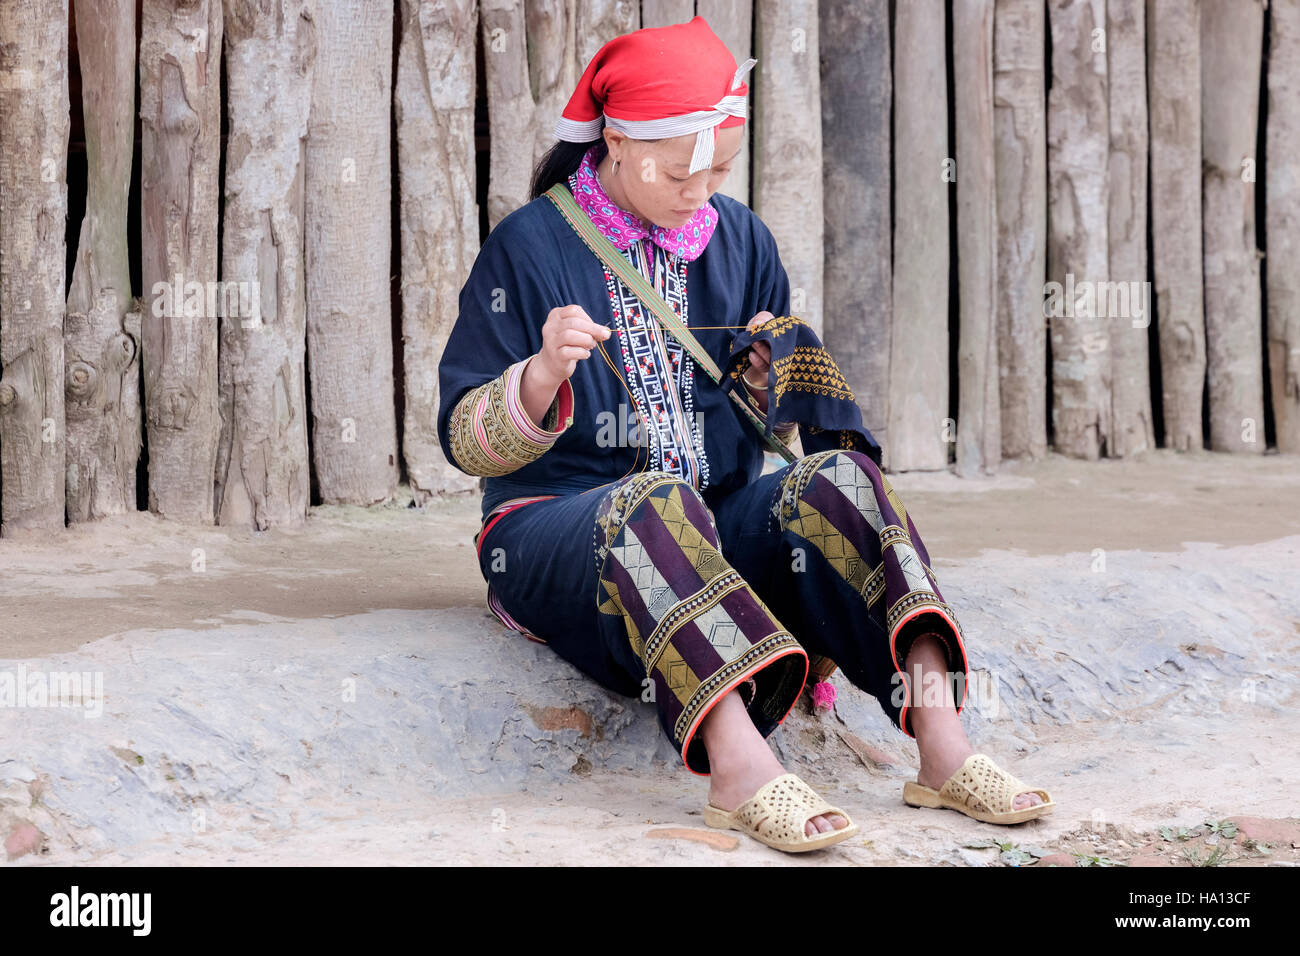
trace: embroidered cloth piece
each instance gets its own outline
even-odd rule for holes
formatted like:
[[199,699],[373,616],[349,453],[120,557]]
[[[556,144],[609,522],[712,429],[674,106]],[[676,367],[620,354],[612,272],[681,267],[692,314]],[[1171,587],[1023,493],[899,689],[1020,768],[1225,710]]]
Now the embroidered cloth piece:
[[754,342],[764,342],[770,347],[769,402],[766,423],[769,433],[773,427],[794,422],[799,423],[804,455],[811,455],[824,450],[853,450],[865,453],[879,466],[881,462],[881,447],[866,428],[852,392],[841,371],[812,328],[796,316],[774,317],[754,330],[740,332],[734,341],[724,370],[723,389],[740,388],[739,379],[750,367],[748,349]]

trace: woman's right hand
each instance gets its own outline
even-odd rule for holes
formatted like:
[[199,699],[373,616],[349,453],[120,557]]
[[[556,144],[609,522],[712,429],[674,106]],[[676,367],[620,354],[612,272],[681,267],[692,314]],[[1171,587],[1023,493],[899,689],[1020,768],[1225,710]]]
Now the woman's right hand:
[[612,333],[608,326],[601,325],[593,321],[581,306],[572,304],[554,308],[549,313],[542,329],[543,345],[537,356],[540,372],[552,379],[556,387],[563,381],[571,377],[579,361],[588,358],[598,342],[608,339]]

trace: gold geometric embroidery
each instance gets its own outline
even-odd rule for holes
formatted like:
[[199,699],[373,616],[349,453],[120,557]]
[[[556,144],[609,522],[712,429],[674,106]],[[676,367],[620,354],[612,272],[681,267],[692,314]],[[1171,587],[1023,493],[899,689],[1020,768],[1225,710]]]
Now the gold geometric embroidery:
[[779,503],[781,526],[783,529],[796,513],[798,499],[802,497],[806,488],[822,465],[833,455],[838,454],[835,450],[827,450],[803,457],[791,466],[781,484]]
[[854,401],[853,393],[831,356],[824,348],[815,346],[797,346],[790,355],[777,359],[773,364],[776,374],[775,400],[779,403],[786,391],[793,389],[810,394]]
[[631,645],[638,658],[642,656],[644,648],[644,641],[632,616],[626,612],[615,584],[602,578],[599,583],[608,595],[607,599],[598,605],[599,612],[613,616],[622,616],[626,626],[627,634]]
[[908,514],[906,508],[895,490],[882,473],[880,477],[886,494],[887,499],[894,510],[899,520],[899,524],[904,528],[907,528],[908,518]]
[[596,515],[593,543],[593,549],[597,567],[603,570],[607,554],[627,518],[640,503],[643,498],[648,495],[660,484],[677,480],[674,476],[660,471],[650,471],[637,474],[625,480],[607,493]]
[[[558,435],[543,443],[536,442],[523,434],[512,420],[507,403],[507,388],[513,365],[495,379],[470,390],[458,402],[451,413],[448,424],[448,441],[458,468],[470,475],[492,477],[506,475],[539,458],[554,445]],[[558,392],[545,417],[545,430],[553,431],[558,416],[559,396]],[[475,414],[483,402],[481,424],[488,446],[496,457],[489,455],[482,446],[475,429]]]
[[777,630],[755,644],[742,655],[727,662],[715,673],[694,681],[693,694],[689,699],[683,699],[678,692],[677,697],[686,705],[674,724],[674,739],[680,743],[699,715],[709,709],[724,687],[744,676],[753,674],[765,667],[776,658],[788,655],[793,651],[806,659],[807,654],[791,634],[784,630]]
[[677,544],[702,578],[707,579],[721,572],[726,567],[717,546],[704,537],[696,526],[686,515],[682,500],[683,486],[677,483],[667,495],[650,497],[650,502]]
[[884,594],[884,567],[883,563],[871,569],[847,537],[840,532],[818,511],[805,501],[796,515],[786,524],[786,528],[804,538],[823,555],[836,571],[851,587],[865,598],[869,608]]
[[656,668],[663,677],[666,683],[682,705],[687,704],[699,685],[700,679],[680,655],[672,644],[668,642],[665,646]]
[[698,628],[702,623],[700,618],[705,617],[729,594],[747,587],[746,583],[734,569],[728,568],[715,579],[706,582],[698,591],[685,596],[659,618],[654,631],[647,640],[642,652],[642,658],[647,670],[651,671],[661,666],[661,657],[671,645],[672,639],[683,626],[694,623]]
[[[959,641],[964,643],[965,635],[961,624],[952,608],[931,591],[925,589],[908,592],[886,609],[886,627],[892,642],[896,636],[896,631],[902,619],[919,608],[923,608],[942,615],[955,628]],[[955,661],[960,659],[959,649],[952,648],[945,635],[939,632]]]

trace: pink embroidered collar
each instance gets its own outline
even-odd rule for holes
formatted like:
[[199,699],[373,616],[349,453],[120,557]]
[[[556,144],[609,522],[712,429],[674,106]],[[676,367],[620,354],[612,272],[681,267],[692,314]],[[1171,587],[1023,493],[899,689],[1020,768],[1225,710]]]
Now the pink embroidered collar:
[[638,217],[616,205],[605,192],[596,173],[596,165],[604,154],[605,146],[599,143],[587,152],[572,181],[576,182],[575,199],[604,235],[620,250],[625,250],[635,242],[648,237],[661,248],[688,261],[692,261],[702,254],[717,225],[718,215],[712,204],[706,202],[683,227],[671,229],[655,225],[648,234]]

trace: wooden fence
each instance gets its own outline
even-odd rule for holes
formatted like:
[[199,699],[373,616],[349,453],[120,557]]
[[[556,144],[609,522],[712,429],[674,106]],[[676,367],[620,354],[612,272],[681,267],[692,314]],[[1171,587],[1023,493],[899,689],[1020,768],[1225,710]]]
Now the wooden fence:
[[525,201],[529,176],[582,69],[601,44],[620,33],[704,16],[741,61],[752,54],[750,143],[723,191],[751,205],[777,236],[795,304],[836,355],[893,470],[947,468],[967,476],[1054,451],[1085,459],[1134,456],[1148,449],[1300,452],[1300,0],[1035,0],[441,0],[74,0],[0,0],[0,534],[49,529],[146,507],[164,518],[262,529],[302,522],[312,502],[372,504],[390,499],[404,479],[418,501],[476,484],[443,461],[435,433],[438,359],[457,313],[457,295],[486,231]]

